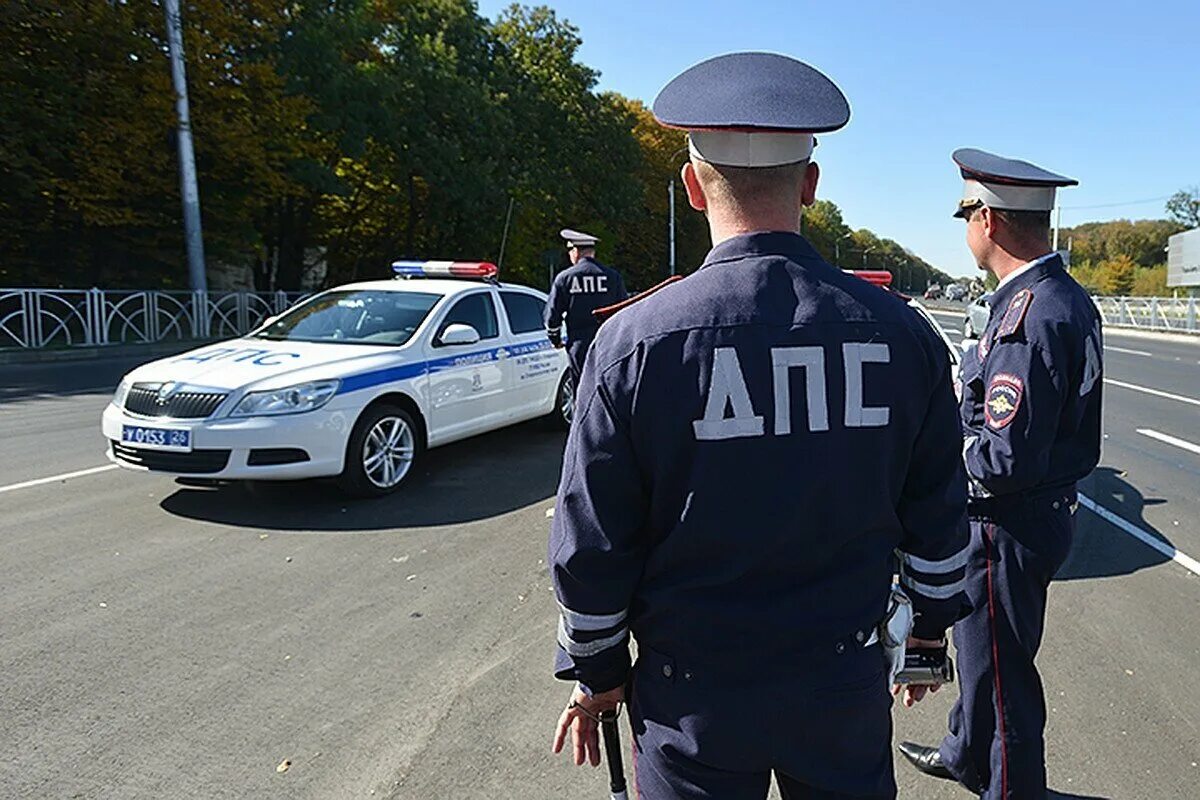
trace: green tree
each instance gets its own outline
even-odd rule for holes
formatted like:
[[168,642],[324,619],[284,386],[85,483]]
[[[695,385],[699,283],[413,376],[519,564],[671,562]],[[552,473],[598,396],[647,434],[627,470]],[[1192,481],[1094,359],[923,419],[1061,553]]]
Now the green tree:
[[1170,220],[1188,228],[1200,227],[1200,188],[1194,187],[1176,192],[1166,203],[1166,212]]
[[1099,265],[1101,289],[1107,295],[1126,296],[1132,293],[1136,276],[1137,267],[1133,260],[1127,255],[1121,255],[1113,259],[1103,262]]

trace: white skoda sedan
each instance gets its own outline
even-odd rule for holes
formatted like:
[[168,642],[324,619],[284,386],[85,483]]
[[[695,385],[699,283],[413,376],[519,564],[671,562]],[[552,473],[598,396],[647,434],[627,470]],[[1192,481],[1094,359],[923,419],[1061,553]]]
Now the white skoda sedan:
[[102,430],[109,443],[109,459],[125,468],[196,478],[242,480],[280,480],[335,476],[346,491],[359,496],[379,496],[400,488],[425,449],[541,416],[561,426],[569,426],[574,404],[565,353],[550,346],[542,320],[546,295],[526,287],[497,283],[492,264],[452,262],[395,262],[396,280],[349,284],[315,295],[246,336],[146,364],[124,376],[102,418]]

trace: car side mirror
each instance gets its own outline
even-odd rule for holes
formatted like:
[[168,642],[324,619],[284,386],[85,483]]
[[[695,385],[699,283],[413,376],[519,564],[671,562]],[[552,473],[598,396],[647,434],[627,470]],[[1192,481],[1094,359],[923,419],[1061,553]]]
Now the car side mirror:
[[439,344],[447,346],[457,346],[474,344],[480,341],[480,336],[477,330],[471,325],[455,323],[447,326],[438,339]]

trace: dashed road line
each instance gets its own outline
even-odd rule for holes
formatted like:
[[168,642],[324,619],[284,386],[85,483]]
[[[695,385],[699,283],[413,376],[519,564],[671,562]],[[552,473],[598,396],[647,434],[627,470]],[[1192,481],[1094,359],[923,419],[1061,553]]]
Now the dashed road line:
[[1124,348],[1106,344],[1103,349],[1126,354],[1137,355],[1147,357],[1153,357],[1153,354],[1149,352],[1140,350]]
[[1200,577],[1200,562],[1121,517],[1084,495],[1080,494],[1078,498],[1080,504],[1124,532],[1132,536],[1160,553],[1167,558],[1179,564]]
[[1135,430],[1140,434],[1190,452],[1200,455],[1200,445],[1159,432],[1152,429],[1139,428]]
[[8,492],[66,480],[119,469],[114,463],[102,466],[41,478],[0,487],[0,493]]
[[1200,400],[1155,389],[1108,378],[1104,378],[1104,383],[1123,388],[1169,399],[1197,406],[1200,406]]

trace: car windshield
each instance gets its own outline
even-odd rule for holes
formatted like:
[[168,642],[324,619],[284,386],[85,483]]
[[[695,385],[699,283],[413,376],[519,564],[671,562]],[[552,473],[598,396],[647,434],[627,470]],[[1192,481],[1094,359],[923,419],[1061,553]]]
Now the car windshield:
[[257,339],[399,346],[407,342],[442,296],[438,294],[401,291],[363,291],[334,291],[323,294],[285,314],[256,333]]

